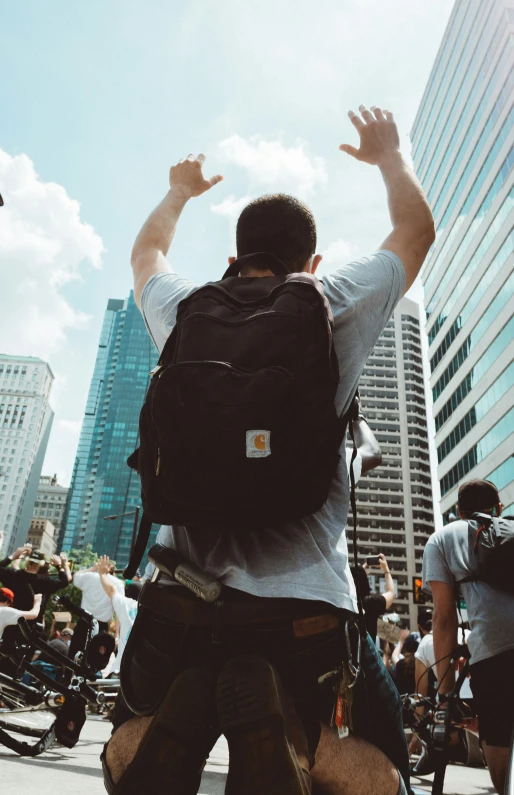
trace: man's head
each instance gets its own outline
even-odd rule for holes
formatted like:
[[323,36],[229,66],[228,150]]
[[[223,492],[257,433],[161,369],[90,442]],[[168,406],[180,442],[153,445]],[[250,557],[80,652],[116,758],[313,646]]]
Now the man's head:
[[0,590],[0,606],[11,606],[14,600],[14,595],[13,591],[7,588],[2,587]]
[[486,480],[474,479],[461,485],[458,494],[458,503],[459,513],[462,519],[468,519],[475,513],[486,513],[500,515],[503,507],[500,498],[498,490],[492,482]]
[[419,646],[419,641],[414,634],[410,634],[405,640],[402,648],[402,652],[405,657],[410,656],[414,656]]
[[417,622],[420,633],[422,637],[429,633],[432,629],[433,610],[429,608],[426,608],[418,611]]
[[69,628],[66,628],[61,631],[60,639],[64,642],[69,644],[70,643],[73,636],[73,630]]
[[[237,257],[264,251],[280,259],[291,272],[309,271],[313,274],[321,260],[321,256],[315,256],[316,242],[316,225],[311,211],[301,202],[293,197],[283,194],[263,195],[249,203],[242,211],[237,223],[236,234]],[[241,275],[249,275],[255,267],[248,265],[241,270]],[[235,258],[230,258],[228,262],[233,262]]]
[[44,554],[37,551],[32,551],[30,556],[27,560],[25,569],[28,573],[32,573],[36,574],[40,572],[41,568],[45,566],[46,560]]

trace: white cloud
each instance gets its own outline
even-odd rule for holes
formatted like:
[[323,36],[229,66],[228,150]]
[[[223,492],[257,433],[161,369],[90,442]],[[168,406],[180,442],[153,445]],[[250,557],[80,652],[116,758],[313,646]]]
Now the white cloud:
[[302,198],[310,196],[317,188],[326,186],[327,176],[324,158],[308,154],[306,144],[298,140],[294,146],[286,146],[279,140],[267,140],[257,135],[245,138],[235,133],[218,144],[220,160],[239,167],[246,172],[250,190],[255,189],[270,191],[290,192]]
[[230,220],[235,222],[239,216],[243,208],[251,201],[252,197],[248,195],[238,198],[231,194],[221,202],[218,204],[211,204],[210,207],[213,213],[226,217]]
[[315,274],[319,277],[332,271],[351,261],[356,258],[359,248],[356,244],[347,241],[343,239],[338,239],[328,245],[327,249],[320,249],[318,252],[324,256],[317,270]]
[[5,353],[38,356],[46,360],[65,344],[67,329],[82,328],[88,323],[88,316],[72,306],[62,293],[62,287],[73,280],[81,280],[84,263],[88,262],[95,268],[101,267],[102,241],[92,227],[80,218],[80,204],[70,198],[63,187],[55,183],[43,182],[36,173],[34,165],[26,154],[12,156],[0,149],[0,187],[5,204],[0,210],[0,268],[2,283],[0,334],[0,350]]
[[66,433],[78,438],[82,425],[82,420],[75,420],[59,419],[58,424]]

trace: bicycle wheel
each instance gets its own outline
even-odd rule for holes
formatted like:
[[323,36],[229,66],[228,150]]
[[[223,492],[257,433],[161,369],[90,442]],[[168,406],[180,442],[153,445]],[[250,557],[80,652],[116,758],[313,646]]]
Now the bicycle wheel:
[[[49,707],[45,699],[45,694],[18,681],[12,680],[3,675],[0,681],[0,743],[22,756],[37,756],[49,748],[55,740],[54,726],[56,721],[56,710]],[[20,735],[26,738],[30,738],[33,742],[21,739]]]

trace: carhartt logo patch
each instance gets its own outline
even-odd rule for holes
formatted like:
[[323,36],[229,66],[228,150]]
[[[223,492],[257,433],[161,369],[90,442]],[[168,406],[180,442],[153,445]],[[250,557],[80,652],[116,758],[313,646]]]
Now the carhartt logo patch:
[[270,445],[270,431],[262,430],[252,430],[246,432],[246,456],[250,458],[264,457],[269,456],[271,452]]

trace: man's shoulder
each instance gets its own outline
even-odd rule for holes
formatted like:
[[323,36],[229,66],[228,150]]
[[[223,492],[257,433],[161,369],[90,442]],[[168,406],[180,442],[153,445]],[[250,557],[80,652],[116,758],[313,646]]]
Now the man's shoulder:
[[462,520],[456,520],[446,525],[441,529],[434,532],[429,538],[427,542],[426,548],[437,547],[443,550],[452,548],[463,543],[468,538],[468,523]]
[[11,620],[16,620],[23,615],[23,611],[13,607],[9,606],[5,606],[0,608],[3,619]]
[[418,647],[418,651],[423,651],[424,649],[433,645],[433,637],[432,633],[427,633],[420,641]]

